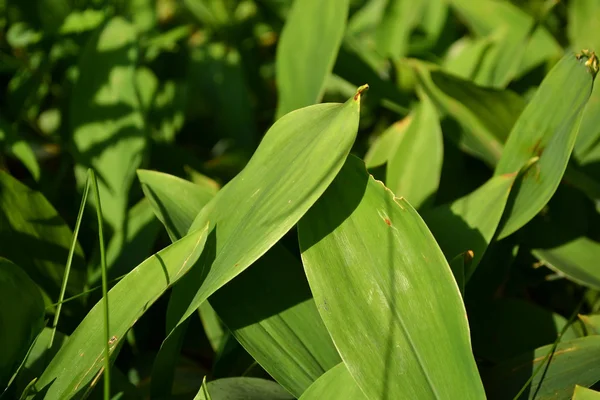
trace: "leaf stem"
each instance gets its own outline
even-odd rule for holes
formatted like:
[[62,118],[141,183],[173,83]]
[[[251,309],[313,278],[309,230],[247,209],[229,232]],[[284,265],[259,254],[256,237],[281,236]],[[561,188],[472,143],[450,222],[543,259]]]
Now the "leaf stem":
[[107,277],[107,269],[105,251],[103,229],[103,220],[100,196],[95,172],[90,167],[89,173],[94,191],[98,223],[100,254],[102,277],[103,309],[104,313],[104,333],[105,355],[104,360],[105,364],[104,369],[104,400],[110,400],[110,345],[109,322],[108,288]]

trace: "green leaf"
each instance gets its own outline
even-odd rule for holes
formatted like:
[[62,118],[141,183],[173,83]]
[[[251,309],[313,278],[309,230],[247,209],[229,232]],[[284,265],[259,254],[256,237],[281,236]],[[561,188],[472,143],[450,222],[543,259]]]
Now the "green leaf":
[[[469,311],[469,317],[474,351],[480,357],[494,362],[498,362],[513,358],[538,347],[553,343],[567,322],[566,318],[536,305],[522,300],[507,298],[484,303],[479,307]],[[561,340],[570,340],[582,336],[575,325],[570,325],[563,335]]]
[[[220,318],[243,346],[279,383],[298,396],[317,378],[340,360],[316,309],[300,263],[282,245],[277,244],[257,260],[252,267],[242,273],[211,296],[210,301]],[[175,236],[190,225],[197,214],[196,208],[205,203],[205,193],[198,189],[192,190],[189,183],[165,174],[147,171],[139,171],[140,179],[144,184],[146,193],[154,193],[154,209],[157,215],[164,220],[164,216],[173,216]],[[164,343],[159,354],[174,349],[165,344],[176,339],[172,333]],[[178,187],[189,187],[185,195],[171,196]],[[207,313],[202,311],[209,304],[205,302],[200,307],[201,315]],[[161,378],[167,375],[167,371],[156,372]],[[258,293],[256,287],[262,287]]]
[[366,87],[360,87],[355,96],[343,104],[322,104],[308,107],[289,114],[278,120],[265,135],[260,145],[244,170],[218,192],[214,199],[201,210],[191,227],[203,226],[208,220],[214,228],[216,242],[212,254],[207,252],[202,260],[180,284],[176,286],[173,293],[177,300],[168,311],[167,324],[171,329],[191,315],[209,296],[253,263],[281,238],[317,200],[340,170],[354,142],[358,127],[360,94]]
[[175,176],[155,171],[145,170],[138,170],[137,174],[145,196],[149,201],[155,214],[165,227],[172,241],[176,241],[186,235],[195,217],[200,211],[214,196],[215,192],[213,188],[207,185],[198,185]]
[[295,0],[286,20],[277,48],[276,65],[276,71],[278,94],[277,119],[291,111],[320,102],[324,91],[326,79],[332,71],[345,29],[348,12],[349,0],[332,0],[325,2],[318,0]]
[[600,255],[600,243],[586,237],[579,237],[552,248],[542,249],[535,249],[531,252],[547,266],[558,273],[565,276],[569,279],[584,286],[600,290],[600,271],[598,268],[598,262]]
[[115,230],[121,229],[126,215],[129,191],[135,176],[135,171],[140,165],[146,142],[143,119],[136,87],[137,38],[134,27],[124,19],[116,17],[107,22],[105,26],[91,37],[82,53],[79,66],[80,74],[71,96],[70,113],[70,123],[73,130],[73,140],[75,144],[77,164],[75,170],[78,183],[83,186],[89,166],[93,168],[98,176],[104,219]]
[[396,194],[405,198],[416,208],[421,208],[433,203],[435,194],[439,185],[443,159],[443,139],[439,119],[434,104],[424,95],[412,116],[410,124],[402,135],[397,146],[391,155],[386,170],[386,186]]
[[519,229],[536,215],[550,199],[556,190],[564,173],[576,138],[583,109],[591,93],[593,77],[584,65],[578,61],[573,54],[567,54],[547,75],[511,131],[501,158],[495,170],[496,175],[516,172],[536,157],[540,158],[525,173],[519,181],[514,200],[498,238],[504,238]]
[[404,135],[407,129],[410,125],[413,119],[412,114],[393,124],[380,134],[369,148],[364,159],[367,168],[374,168],[383,165],[389,161],[393,155]]
[[483,256],[495,233],[501,220],[509,195],[510,191],[515,179],[516,174],[508,174],[492,178],[476,190],[450,204],[442,205],[424,214],[424,218],[446,257],[449,260],[468,250],[473,252],[473,259],[465,273],[465,279],[468,281]]
[[491,166],[496,165],[502,153],[503,143],[508,136],[524,106],[523,100],[517,95],[511,91],[480,87],[466,80],[447,74],[440,70],[427,68],[423,63],[413,63],[423,87],[427,94],[442,111],[455,119],[464,129],[464,134],[459,138],[452,138],[467,152],[481,159]]
[[0,143],[5,142],[7,146],[15,157],[19,159],[28,170],[36,181],[40,179],[40,167],[36,157],[29,143],[19,137],[8,122],[0,116]]
[[12,375],[16,372],[24,359],[31,345],[43,328],[45,311],[43,298],[37,286],[21,268],[4,258],[0,258],[0,301],[3,305],[0,309],[0,354],[0,391],[3,391]]
[[[500,30],[504,31],[505,36],[502,44],[505,48],[498,62],[512,63],[515,58],[520,61],[514,77],[519,77],[546,60],[560,57],[562,50],[558,43],[543,25],[538,25],[533,32],[529,31],[534,28],[535,19],[510,2],[506,1],[484,0],[473,2],[469,0],[451,0],[450,5],[459,15],[476,35],[480,37],[485,37],[496,33]],[[523,48],[519,55],[519,47]]]
[[[53,299],[57,299],[72,238],[72,232],[45,197],[40,193],[30,189],[11,176],[4,172],[0,172],[0,244],[0,256],[5,257],[13,261],[23,268],[32,279],[42,288],[45,293]],[[84,280],[83,261],[83,253],[79,244],[76,249],[70,278],[67,287],[67,294],[78,294],[83,290]]]
[[209,302],[205,302],[198,308],[199,315],[206,335],[213,350],[216,353],[221,346],[226,332],[223,328],[220,320],[214,309],[212,307]]
[[412,30],[418,25],[424,11],[424,8],[427,2],[422,0],[391,0],[387,2],[386,7],[377,26],[376,37],[376,43],[377,51],[386,58],[390,58],[395,60],[405,56],[408,51],[408,47]]
[[[580,165],[583,166],[596,163],[600,158],[600,85],[595,84],[593,88],[591,95],[584,109],[578,134],[573,151]],[[599,178],[596,174],[595,179]]]
[[568,3],[568,17],[567,32],[569,39],[571,48],[576,51],[583,49],[589,49],[595,51],[600,51],[600,39],[594,31],[600,23],[600,3],[593,0],[573,0]]
[[600,335],[600,314],[591,314],[587,315],[578,315],[579,319],[583,322],[584,326],[588,335]]
[[[108,297],[110,324],[110,341],[111,354],[114,354],[115,349],[123,340],[128,330],[161,295],[184,275],[197,260],[204,247],[208,232],[208,226],[197,230],[146,260],[132,271],[110,290]],[[87,315],[70,337],[66,345],[58,352],[35,385],[37,391],[45,391],[45,399],[62,399],[85,394],[94,386],[103,370],[104,360],[103,320],[102,299]]]
[[[223,287],[210,297],[210,302],[222,320],[240,343],[264,369],[284,387],[296,396],[300,396],[318,377],[340,362],[339,356],[320,317],[311,294],[301,263],[281,245],[275,245],[249,268]],[[261,293],[256,293],[259,286]]]
[[22,367],[15,380],[15,393],[22,393],[26,386],[33,380],[41,375],[50,361],[58,351],[68,340],[68,336],[58,331],[55,332],[54,339],[52,343],[52,348],[48,348],[52,334],[52,329],[46,326],[37,337],[25,359]]
[[573,400],[599,400],[600,398],[600,392],[594,391],[578,385],[576,385],[575,388],[573,395]]
[[319,400],[323,399],[334,400],[345,400],[349,399],[356,400],[365,400],[367,399],[348,371],[344,363],[340,363],[328,371],[310,386],[302,395],[299,400]]
[[233,378],[225,378],[212,381],[207,383],[206,388],[210,396],[206,397],[202,387],[193,400],[290,400],[294,398],[280,386],[275,382],[263,379],[242,377],[237,377]]
[[[600,336],[590,336],[559,343],[551,358],[550,364],[537,374],[521,399],[539,400],[548,399],[570,399],[576,384],[588,387],[600,380],[600,368],[597,361],[600,356]],[[483,374],[489,400],[513,398],[525,383],[535,369],[542,363],[547,364],[547,356],[553,345],[548,345],[540,348],[501,364],[489,370],[487,374]]]
[[470,346],[469,331],[462,299],[447,262],[423,221],[406,200],[395,198],[388,189],[368,175],[361,161],[350,156],[343,169],[325,193],[299,223],[299,239],[305,271],[321,316],[351,374],[368,398],[425,398],[434,397],[472,399],[483,399],[484,394]]
[[73,11],[68,14],[62,23],[59,29],[59,33],[64,35],[81,33],[95,29],[105,20],[105,12],[91,9],[87,9],[82,11],[76,10]]
[[[107,264],[109,268],[109,279],[115,279],[130,272],[133,267],[139,264],[151,254],[155,241],[160,229],[160,222],[156,219],[149,201],[144,198],[129,210],[125,222],[125,228],[116,232],[111,239],[106,250]],[[94,276],[88,279],[94,282],[98,281],[100,274],[99,269]]]

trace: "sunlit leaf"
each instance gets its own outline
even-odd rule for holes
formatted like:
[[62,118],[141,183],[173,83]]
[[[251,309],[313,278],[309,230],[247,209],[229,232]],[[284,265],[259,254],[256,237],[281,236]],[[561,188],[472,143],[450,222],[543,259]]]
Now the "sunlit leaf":
[[395,198],[389,190],[369,176],[360,160],[350,156],[344,167],[326,192],[299,223],[299,238],[305,270],[320,313],[349,371],[368,398],[485,398],[470,345],[469,331],[461,296],[446,260],[423,221],[406,200]]

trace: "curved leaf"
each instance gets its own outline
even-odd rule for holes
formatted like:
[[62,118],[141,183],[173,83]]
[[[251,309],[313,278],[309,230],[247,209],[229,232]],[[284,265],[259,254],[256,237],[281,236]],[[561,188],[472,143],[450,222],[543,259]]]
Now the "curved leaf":
[[[186,273],[197,260],[204,247],[208,232],[208,226],[189,234],[189,235],[149,258],[133,270],[109,291],[108,296],[109,312],[110,341],[111,354],[123,340],[127,332],[152,304],[169,288]],[[102,299],[87,315],[70,337],[68,341],[55,356],[35,385],[37,392],[44,391],[46,399],[62,399],[87,393],[97,382],[103,371],[105,344],[104,345]]]
[[203,392],[203,386],[193,400],[291,400],[294,398],[280,386],[276,383],[265,379],[242,377],[237,377],[233,378],[225,378],[212,381],[207,383],[205,387],[210,397],[206,397]]
[[215,235],[214,252],[207,252],[203,258],[174,290],[167,316],[167,326],[172,329],[188,317],[213,293],[253,263],[281,238],[317,200],[340,170],[356,136],[358,126],[360,95],[365,88],[361,87],[355,96],[343,104],[322,104],[308,107],[291,113],[278,120],[266,134],[252,158],[239,175],[220,190],[212,201],[204,207],[194,221],[192,228],[205,225],[209,220]]
[[516,174],[508,174],[492,178],[476,190],[450,204],[440,206],[426,213],[424,218],[445,255],[449,260],[468,250],[473,251],[473,259],[470,264],[468,270],[464,271],[467,282],[479,263],[492,239],[501,220]]
[[361,161],[350,156],[343,169],[325,193],[299,223],[299,238],[305,270],[320,313],[349,371],[368,398],[444,398],[483,399],[484,394],[470,346],[469,331],[461,296],[448,264],[424,222],[406,200],[395,198],[388,189],[368,175]]
[[578,385],[576,385],[574,391],[572,400],[599,400],[600,398],[600,392],[595,391]]
[[551,198],[558,186],[565,170],[576,139],[583,109],[591,93],[593,78],[587,67],[572,54],[567,54],[547,75],[511,131],[501,158],[495,170],[495,175],[517,172],[534,157],[537,162],[531,166],[520,180],[506,221],[499,236],[500,239],[511,234],[533,218]]

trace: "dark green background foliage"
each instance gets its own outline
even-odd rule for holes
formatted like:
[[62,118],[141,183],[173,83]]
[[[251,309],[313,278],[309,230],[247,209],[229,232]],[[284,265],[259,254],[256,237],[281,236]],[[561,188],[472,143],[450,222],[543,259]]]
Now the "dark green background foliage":
[[[130,398],[231,400],[322,399],[599,399],[600,358],[600,90],[595,82],[600,48],[600,0],[0,0],[0,399]],[[87,178],[95,171],[100,202]],[[91,186],[82,214],[77,210]],[[110,293],[103,297],[104,273]],[[96,214],[102,208],[101,230]]]

